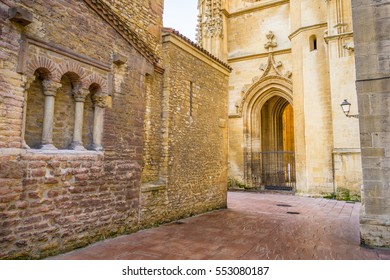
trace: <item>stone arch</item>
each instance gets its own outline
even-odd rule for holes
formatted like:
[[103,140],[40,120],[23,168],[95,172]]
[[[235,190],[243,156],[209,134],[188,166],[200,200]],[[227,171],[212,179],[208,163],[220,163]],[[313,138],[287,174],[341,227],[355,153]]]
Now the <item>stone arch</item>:
[[61,70],[57,73],[61,73],[61,76],[58,76],[61,85],[57,92],[55,99],[54,111],[53,128],[53,142],[54,146],[60,149],[67,149],[71,147],[73,141],[73,137],[75,124],[75,98],[79,94],[79,90],[82,84],[81,76],[79,74],[81,69],[73,69],[79,72],[69,71],[63,72],[65,68],[61,68]]
[[279,96],[283,98],[293,105],[292,82],[288,79],[283,77],[277,76],[269,76],[259,80],[250,86],[246,91],[243,96],[242,101],[239,107],[239,112],[242,114],[244,123],[244,134],[246,146],[250,146],[248,142],[251,140],[250,137],[245,137],[251,129],[255,115],[258,114],[261,109],[266,101],[275,96]]
[[242,98],[239,104],[238,109],[238,113],[242,114],[252,105],[255,100],[261,99],[259,101],[263,102],[271,97],[277,93],[284,98],[289,101],[289,103],[293,104],[292,83],[290,79],[280,76],[268,76],[264,78],[259,78],[255,79],[254,83],[242,91]]
[[57,76],[58,66],[57,64],[50,59],[46,57],[39,56],[35,56],[28,62],[26,73],[28,77],[32,77],[36,76],[37,72],[37,70],[41,76],[42,74],[42,78],[46,78],[50,79],[56,76]]
[[28,83],[26,90],[26,109],[25,107],[26,113],[24,133],[24,140],[28,147],[36,149],[40,147],[42,143],[42,139],[44,116],[45,99],[44,90],[42,82],[45,79],[50,80],[55,69],[51,67],[47,63],[39,64],[35,61],[34,65],[31,65],[31,69],[35,68],[34,72],[28,74],[33,77]]
[[107,81],[100,75],[98,75],[94,73],[94,74],[89,75],[84,81],[83,84],[84,87],[89,89],[98,87],[102,89],[100,90],[103,92],[107,92]]
[[[258,183],[261,181],[258,176],[254,176],[253,162],[258,159],[253,158],[260,152],[265,152],[261,149],[267,149],[271,151],[276,151],[281,146],[280,139],[274,138],[270,148],[263,143],[265,132],[266,131],[272,135],[280,134],[281,125],[276,122],[280,122],[286,108],[289,104],[293,108],[293,100],[292,83],[290,79],[276,75],[272,75],[262,78],[256,78],[253,84],[244,90],[242,100],[239,105],[238,110],[243,119],[244,153],[244,157],[245,179],[248,184],[253,184],[255,179]],[[269,107],[271,111],[269,115],[274,123],[269,126],[269,131],[264,126],[264,113],[263,109],[270,100],[273,100],[273,105]]]
[[82,82],[84,80],[87,74],[83,67],[78,64],[79,63],[71,62],[62,62],[58,67],[58,72],[57,70],[56,75],[55,79],[59,81],[63,78],[62,77],[68,73],[73,73],[78,76],[78,77]]

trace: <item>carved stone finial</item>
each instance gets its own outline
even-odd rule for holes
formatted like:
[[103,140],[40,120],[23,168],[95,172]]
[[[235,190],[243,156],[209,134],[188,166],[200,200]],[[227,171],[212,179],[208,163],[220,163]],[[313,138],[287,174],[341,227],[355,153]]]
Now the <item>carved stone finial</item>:
[[265,48],[270,52],[271,52],[273,48],[277,47],[277,45],[278,45],[276,41],[275,42],[273,41],[275,37],[274,33],[271,31],[269,31],[269,32],[266,36],[268,40],[269,41],[265,44]]

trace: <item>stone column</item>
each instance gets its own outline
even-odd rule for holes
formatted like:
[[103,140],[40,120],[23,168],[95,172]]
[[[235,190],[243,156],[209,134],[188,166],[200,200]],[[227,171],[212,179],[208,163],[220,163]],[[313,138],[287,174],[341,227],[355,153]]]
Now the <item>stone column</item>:
[[26,142],[25,136],[27,113],[28,95],[28,89],[30,88],[31,84],[33,81],[33,79],[29,77],[25,77],[26,80],[24,88],[24,94],[23,113],[22,128],[21,137],[22,143],[22,147],[26,149],[30,149]]
[[93,143],[91,148],[94,150],[98,151],[102,151],[103,150],[102,143],[103,127],[104,117],[104,109],[106,106],[107,96],[102,94],[98,94],[93,96],[94,110],[94,116],[93,137]]
[[360,222],[360,229],[361,243],[373,247],[385,247],[390,248],[390,121],[390,112],[389,108],[390,100],[390,60],[389,56],[390,48],[388,43],[390,39],[390,33],[388,33],[390,9],[389,1],[361,0],[352,0],[354,34],[355,42],[356,74],[357,78],[356,85],[358,96],[360,132],[360,139],[362,152],[363,184],[362,200]]
[[79,150],[81,151],[86,150],[83,145],[82,141],[83,123],[83,119],[84,109],[85,99],[89,92],[89,91],[82,89],[81,90],[81,85],[77,85],[72,89],[72,93],[75,100],[75,116],[74,127],[73,140],[71,146],[72,150]]
[[54,150],[58,149],[53,145],[52,137],[53,133],[54,109],[56,92],[61,86],[61,84],[45,78],[42,82],[43,89],[43,93],[45,96],[44,119],[43,125],[42,142],[41,149]]

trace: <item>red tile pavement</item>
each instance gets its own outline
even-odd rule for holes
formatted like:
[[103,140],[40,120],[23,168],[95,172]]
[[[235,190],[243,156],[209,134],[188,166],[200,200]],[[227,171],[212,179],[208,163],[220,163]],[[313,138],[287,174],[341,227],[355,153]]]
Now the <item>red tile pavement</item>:
[[360,260],[373,259],[390,259],[390,250],[384,250],[364,248],[359,245],[359,217],[360,203],[350,203],[318,198],[310,198],[287,195],[235,192],[229,192],[228,197],[228,209],[213,212],[181,220],[180,223],[173,223],[108,240],[94,244],[88,247],[50,258],[59,260],[72,259],[83,259],[92,260],[96,259],[111,260],[184,260],[241,259],[245,260],[264,259],[287,259],[291,260],[334,259]]

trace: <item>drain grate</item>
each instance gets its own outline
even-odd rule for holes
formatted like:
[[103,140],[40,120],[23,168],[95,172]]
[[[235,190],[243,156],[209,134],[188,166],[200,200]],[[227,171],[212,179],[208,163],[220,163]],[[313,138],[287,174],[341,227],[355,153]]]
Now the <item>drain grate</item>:
[[292,205],[286,204],[278,204],[275,206],[282,207],[292,207]]
[[301,213],[299,212],[289,212],[291,211],[287,212],[287,214],[298,215]]

